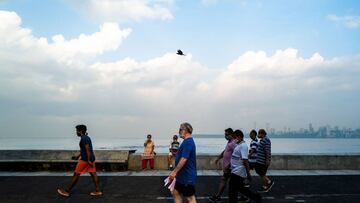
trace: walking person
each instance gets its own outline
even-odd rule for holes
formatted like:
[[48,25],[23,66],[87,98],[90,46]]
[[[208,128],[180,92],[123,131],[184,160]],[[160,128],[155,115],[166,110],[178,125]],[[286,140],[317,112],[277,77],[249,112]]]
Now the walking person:
[[150,169],[154,170],[154,161],[155,151],[154,153],[155,145],[153,141],[152,142],[152,137],[149,133],[149,135],[147,135],[147,138],[144,143],[144,152],[142,156],[142,170],[146,170],[147,168],[148,162],[150,162]]
[[249,155],[249,162],[250,170],[255,170],[256,162],[256,154],[258,146],[257,132],[253,128],[250,133],[249,136],[251,140],[250,144]]
[[256,157],[256,163],[255,170],[257,174],[261,177],[262,182],[262,186],[259,192],[262,193],[270,191],[273,185],[274,185],[274,181],[270,180],[266,175],[269,165],[270,167],[271,157],[271,142],[267,135],[266,131],[264,129],[260,129],[258,132],[258,138],[260,139],[257,150]]
[[193,127],[188,123],[181,123],[179,131],[179,136],[184,139],[180,146],[176,156],[175,162],[176,166],[170,174],[168,178],[171,181],[175,181],[174,189],[172,193],[175,203],[182,203],[182,195],[190,203],[196,203],[195,190],[195,186],[197,174],[196,163],[196,146],[194,141],[192,137]]
[[238,194],[239,192],[244,195],[256,202],[261,202],[261,197],[259,194],[252,192],[246,184],[246,180],[251,181],[251,177],[248,159],[248,147],[243,139],[244,136],[241,130],[235,130],[234,134],[237,140],[237,145],[234,150],[232,154],[230,162],[231,166],[231,173],[229,183],[229,203],[238,203]]
[[72,158],[78,160],[78,162],[76,166],[75,171],[70,184],[66,189],[59,188],[57,191],[60,195],[65,197],[69,197],[73,188],[76,184],[78,180],[80,175],[84,173],[90,173],[92,179],[95,185],[95,191],[90,193],[91,196],[97,196],[97,197],[102,195],[102,193],[100,189],[99,179],[96,173],[95,160],[95,156],[94,154],[91,140],[87,132],[87,127],[84,125],[77,125],[76,128],[76,135],[81,138],[79,143],[80,149],[80,154],[77,155]]
[[174,135],[169,147],[168,162],[168,169],[171,170],[173,169],[172,160],[173,157],[175,157],[177,152],[179,148],[180,143],[178,141],[178,136],[176,135]]
[[[217,164],[221,158],[222,160],[223,158],[222,170],[223,168],[223,175],[220,180],[219,187],[217,193],[210,197],[209,200],[211,202],[221,202],[221,196],[223,193],[225,189],[231,174],[231,168],[230,161],[232,154],[234,150],[237,145],[237,138],[236,140],[234,136],[234,132],[232,128],[227,128],[229,129],[225,129],[225,139],[228,141],[226,147],[218,157],[215,162]],[[241,196],[239,201],[248,201],[248,198]]]

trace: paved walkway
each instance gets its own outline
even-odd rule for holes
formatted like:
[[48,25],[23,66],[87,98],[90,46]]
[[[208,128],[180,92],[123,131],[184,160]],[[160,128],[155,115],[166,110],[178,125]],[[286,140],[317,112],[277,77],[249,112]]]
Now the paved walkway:
[[[0,203],[13,202],[105,202],[124,202],[128,203],[137,202],[172,202],[170,192],[163,185],[163,180],[169,171],[147,171],[143,172],[100,173],[101,187],[104,193],[103,197],[99,199],[92,198],[87,194],[94,189],[90,177],[81,177],[71,197],[67,198],[59,197],[56,192],[56,188],[60,186],[66,186],[69,182],[71,173],[48,173],[44,172],[32,173],[12,173],[0,172]],[[275,182],[274,188],[268,193],[263,196],[264,202],[276,203],[279,202],[342,202],[360,202],[360,171],[271,171],[272,178]],[[219,179],[218,175],[220,171],[200,171],[196,186],[198,203],[207,202],[207,197],[216,191]],[[252,189],[256,190],[259,186],[260,181],[258,177],[254,177],[252,184]],[[223,202],[227,202],[227,190],[224,194]]]
[[[309,176],[330,175],[360,175],[360,170],[269,170],[267,175],[274,176]],[[166,176],[171,172],[167,170],[147,170],[145,171],[135,171],[113,172],[98,172],[98,176]],[[0,172],[0,176],[71,176],[74,174],[71,172],[49,172],[45,171],[35,172]],[[222,170],[198,170],[198,176],[217,176],[222,175]]]

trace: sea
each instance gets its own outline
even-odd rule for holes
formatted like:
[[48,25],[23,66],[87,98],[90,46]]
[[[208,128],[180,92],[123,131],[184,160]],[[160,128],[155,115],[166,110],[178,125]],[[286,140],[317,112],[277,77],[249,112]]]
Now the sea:
[[[275,154],[360,154],[360,139],[356,138],[351,139],[337,138],[271,138],[272,148],[272,153]],[[12,137],[0,138],[0,150],[40,149],[55,150],[74,150],[79,149],[79,138],[75,136],[71,137]],[[99,150],[136,150],[136,153],[142,153],[143,149],[144,138],[96,137],[91,137],[94,149]],[[210,137],[203,136],[199,137],[193,137],[196,144],[196,150],[198,154],[218,154],[223,150],[227,142],[223,137]],[[170,139],[153,137],[153,140],[155,144],[155,153],[168,153],[169,151]],[[245,138],[246,143],[250,144],[250,139]]]

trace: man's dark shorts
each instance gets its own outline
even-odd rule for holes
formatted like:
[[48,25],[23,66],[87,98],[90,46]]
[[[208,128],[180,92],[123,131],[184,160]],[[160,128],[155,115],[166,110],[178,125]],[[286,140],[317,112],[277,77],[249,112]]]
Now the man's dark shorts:
[[265,176],[267,172],[268,167],[266,165],[262,164],[256,163],[255,168],[256,173],[260,176]]
[[187,184],[183,184],[176,182],[175,185],[175,190],[176,190],[185,197],[189,197],[195,195],[195,186],[193,185]]
[[231,174],[231,169],[226,169],[226,171],[223,171],[223,177],[227,180],[230,178]]
[[249,164],[250,170],[254,170],[256,166],[256,162],[249,162]]

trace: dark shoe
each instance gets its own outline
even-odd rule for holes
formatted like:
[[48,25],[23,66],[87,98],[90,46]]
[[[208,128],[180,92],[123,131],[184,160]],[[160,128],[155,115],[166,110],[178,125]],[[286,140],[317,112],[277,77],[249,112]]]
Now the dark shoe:
[[240,196],[240,199],[239,197],[238,202],[243,203],[244,203],[250,202],[250,199],[245,196]]
[[250,186],[250,181],[248,179],[244,179],[243,184],[244,182],[244,187],[245,187],[249,188]]
[[209,198],[209,202],[220,202],[221,201],[221,197],[219,196],[214,195]]

